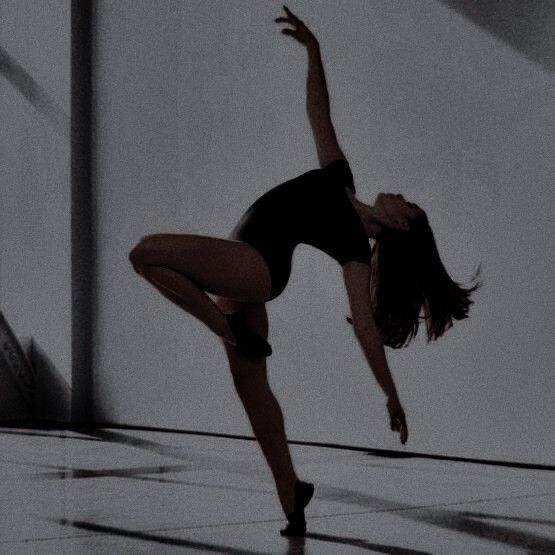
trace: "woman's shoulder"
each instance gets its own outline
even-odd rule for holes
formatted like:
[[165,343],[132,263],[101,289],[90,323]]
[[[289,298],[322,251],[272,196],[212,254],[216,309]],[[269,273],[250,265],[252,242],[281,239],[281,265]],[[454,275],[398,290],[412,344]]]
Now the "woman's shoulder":
[[356,193],[354,185],[354,180],[350,165],[346,158],[338,158],[325,166],[322,171],[326,173],[328,179],[334,182],[338,182],[349,189],[354,193]]

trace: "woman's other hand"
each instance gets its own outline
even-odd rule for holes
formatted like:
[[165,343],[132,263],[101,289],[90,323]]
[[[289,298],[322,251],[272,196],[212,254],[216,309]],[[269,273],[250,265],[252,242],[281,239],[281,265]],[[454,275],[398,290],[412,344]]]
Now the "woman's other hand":
[[284,28],[282,31],[283,34],[290,35],[302,44],[308,47],[313,46],[317,46],[318,42],[316,38],[304,23],[297,17],[285,6],[283,8],[288,17],[277,17],[274,22],[290,24],[294,28]]
[[390,426],[392,431],[400,432],[400,440],[402,444],[406,443],[408,436],[408,429],[405,416],[404,411],[398,399],[389,397],[387,403],[387,407],[390,418]]

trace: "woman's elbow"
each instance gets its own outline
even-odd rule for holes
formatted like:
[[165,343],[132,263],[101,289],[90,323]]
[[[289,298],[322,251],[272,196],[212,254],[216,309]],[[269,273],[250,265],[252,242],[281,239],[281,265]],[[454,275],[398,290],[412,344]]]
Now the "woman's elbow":
[[381,336],[378,328],[375,323],[373,318],[367,318],[363,320],[357,320],[356,317],[353,321],[353,329],[354,333],[358,340],[366,342],[370,340],[373,342],[377,340],[381,340]]

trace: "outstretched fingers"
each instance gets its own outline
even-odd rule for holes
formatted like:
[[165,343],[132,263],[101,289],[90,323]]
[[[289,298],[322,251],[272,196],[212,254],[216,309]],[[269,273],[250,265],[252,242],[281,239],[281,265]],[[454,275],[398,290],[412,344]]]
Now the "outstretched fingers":
[[303,25],[303,22],[296,16],[285,6],[283,6],[283,8],[287,15],[287,17],[282,16],[275,19],[275,22],[282,23],[286,23],[296,27],[300,25]]
[[287,17],[282,16],[275,19],[275,22],[280,23],[285,23],[290,25],[294,28],[286,28],[282,30],[283,34],[292,36],[301,43],[307,46],[316,42],[315,37],[305,24],[285,6],[282,6],[287,16]]
[[302,21],[296,16],[284,5],[283,8],[286,13],[291,20],[298,22]]

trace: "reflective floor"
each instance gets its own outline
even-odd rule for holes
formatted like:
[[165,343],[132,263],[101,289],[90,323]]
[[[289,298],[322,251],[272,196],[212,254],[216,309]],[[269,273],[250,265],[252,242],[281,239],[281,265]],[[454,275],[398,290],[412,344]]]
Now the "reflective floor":
[[460,554],[555,553],[555,481],[554,472],[415,458],[386,458],[367,453],[319,447],[292,445],[292,453],[300,478],[315,483],[315,497],[307,509],[308,531],[306,539],[281,538],[278,531],[285,523],[270,475],[256,443],[250,441],[185,434],[107,429],[81,431],[0,427],[0,554],[107,553],[111,554],[164,553],[276,553],[347,554],[364,553],[419,554],[429,553]]

